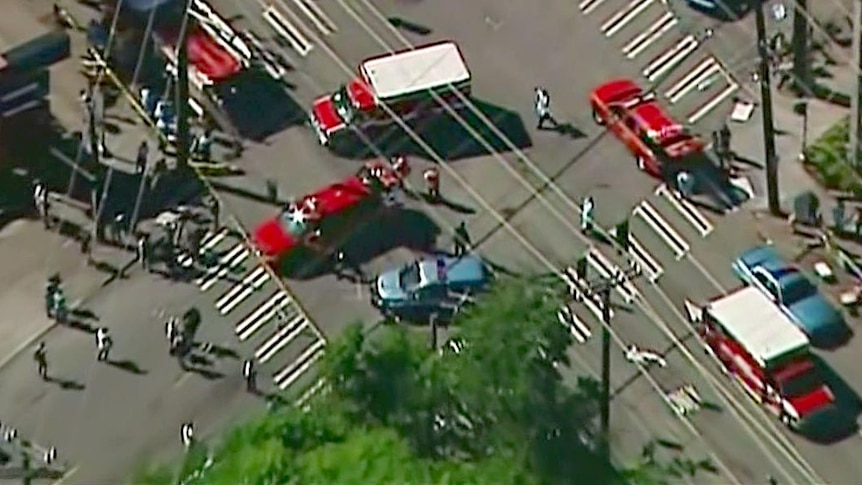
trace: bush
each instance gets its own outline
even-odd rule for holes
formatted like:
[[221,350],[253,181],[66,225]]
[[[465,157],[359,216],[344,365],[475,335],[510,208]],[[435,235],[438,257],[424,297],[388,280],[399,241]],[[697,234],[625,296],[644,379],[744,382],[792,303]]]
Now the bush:
[[805,155],[806,167],[819,181],[825,188],[851,193],[858,196],[862,195],[862,178],[856,168],[847,158],[847,147],[849,143],[849,118],[844,118],[829,129],[817,140],[806,148]]

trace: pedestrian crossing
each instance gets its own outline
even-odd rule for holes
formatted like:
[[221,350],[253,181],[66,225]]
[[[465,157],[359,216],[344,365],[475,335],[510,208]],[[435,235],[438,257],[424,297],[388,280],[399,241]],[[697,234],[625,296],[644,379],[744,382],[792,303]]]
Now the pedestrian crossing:
[[338,28],[335,23],[314,0],[259,0],[262,18],[271,29],[277,34],[279,39],[301,56],[306,57],[315,47],[310,37],[329,36],[337,32]]
[[[604,320],[604,310],[600,295],[590,289],[588,281],[619,278],[622,282],[613,288],[613,300],[629,305],[643,299],[639,279],[657,284],[666,271],[666,265],[677,263],[690,255],[693,245],[710,235],[714,229],[713,223],[694,203],[680,196],[678,192],[662,184],[655,189],[652,195],[635,206],[628,219],[628,243],[625,250],[629,254],[615,253],[597,245],[589,247],[584,255],[586,266],[586,277],[580,278],[574,266],[562,268],[560,273],[571,300],[561,307],[557,316],[560,323],[567,327],[577,343],[585,345]],[[632,265],[640,270],[640,275],[631,280],[621,278]],[[609,235],[618,241],[618,226],[608,230]],[[608,313],[612,319],[616,313],[612,305]]]
[[[200,274],[193,281],[202,292],[215,294],[213,305],[219,314],[234,322],[234,333],[244,351],[252,354],[262,370],[271,374],[274,386],[282,390],[294,384],[321,357],[325,342],[320,339],[311,321],[291,295],[284,291],[270,269],[260,264],[254,251],[234,233],[225,229],[206,234],[200,245]],[[185,267],[191,267],[196,264],[189,255],[183,255],[178,258],[179,263]]]
[[687,123],[696,123],[728,101],[740,86],[717,59],[702,48],[714,33],[709,27],[699,32],[684,32],[680,27],[680,19],[665,0],[580,0],[579,5],[580,13],[599,19],[599,29],[606,38],[619,47],[625,58],[640,65],[639,70],[644,77],[670,105],[678,106]]

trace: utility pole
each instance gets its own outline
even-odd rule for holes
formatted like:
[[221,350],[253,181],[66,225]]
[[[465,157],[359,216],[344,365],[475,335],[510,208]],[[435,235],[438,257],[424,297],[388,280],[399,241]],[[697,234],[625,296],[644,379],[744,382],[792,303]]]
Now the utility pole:
[[807,6],[808,0],[795,0],[796,5],[794,11],[792,40],[794,85],[798,93],[804,96],[810,96],[812,89],[810,82],[809,43],[809,28],[807,16],[808,14]]
[[[862,92],[862,72],[857,72],[855,83],[855,89],[851,94],[851,108],[849,138],[848,157],[849,161],[854,167],[858,167],[862,158],[862,125]],[[862,14],[862,2],[858,0],[853,2],[853,36],[852,45],[853,53],[852,60],[857,67],[862,56]]]
[[609,277],[604,277],[591,281],[586,281],[586,257],[583,257],[576,267],[577,280],[572,280],[568,273],[566,279],[571,287],[577,288],[575,295],[576,300],[584,298],[592,298],[597,295],[602,307],[602,365],[600,395],[600,418],[601,446],[600,451],[605,459],[610,463],[610,443],[611,365],[610,353],[611,349],[611,293],[614,288],[627,283],[633,278],[641,275],[641,269],[636,266]]
[[190,128],[188,116],[189,106],[189,79],[188,74],[189,62],[188,55],[189,21],[192,0],[187,0],[184,9],[184,17],[181,28],[177,49],[177,77],[175,110],[177,123],[176,143],[177,163],[178,168],[185,169],[189,167],[190,153]]
[[755,8],[758,51],[760,58],[759,80],[761,88],[762,117],[767,184],[768,206],[770,211],[773,215],[780,216],[781,212],[778,185],[778,160],[775,145],[775,135],[771,94],[770,70],[769,66],[770,58],[765,22],[764,6],[762,2]]

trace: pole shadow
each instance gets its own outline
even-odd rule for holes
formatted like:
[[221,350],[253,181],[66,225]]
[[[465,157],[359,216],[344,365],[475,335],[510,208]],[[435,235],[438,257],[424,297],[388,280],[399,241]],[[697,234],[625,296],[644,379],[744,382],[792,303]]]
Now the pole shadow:
[[132,361],[127,359],[118,361],[116,360],[109,359],[105,362],[109,365],[116,368],[136,375],[144,375],[148,374],[148,371],[139,367],[136,363]]

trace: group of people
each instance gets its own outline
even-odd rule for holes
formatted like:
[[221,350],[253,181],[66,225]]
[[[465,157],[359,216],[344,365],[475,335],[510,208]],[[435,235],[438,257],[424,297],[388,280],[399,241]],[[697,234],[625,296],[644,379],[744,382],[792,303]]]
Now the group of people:
[[[176,143],[177,131],[177,117],[171,102],[159,96],[150,87],[145,87],[140,90],[140,99],[141,105],[154,123],[160,135],[161,147],[166,148],[168,144]],[[198,134],[193,138],[191,147],[193,156],[204,162],[211,162],[212,156],[213,130],[207,126],[200,130]]]

